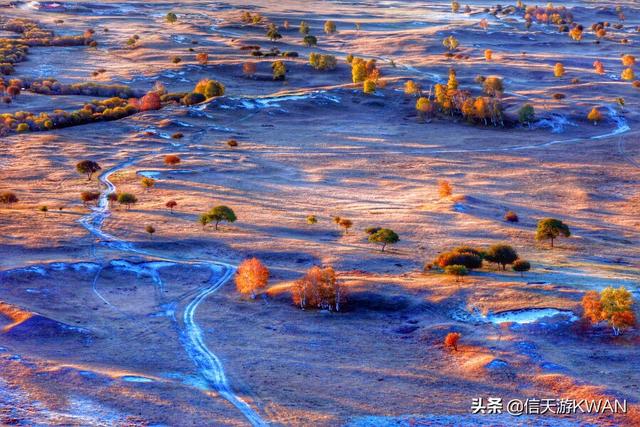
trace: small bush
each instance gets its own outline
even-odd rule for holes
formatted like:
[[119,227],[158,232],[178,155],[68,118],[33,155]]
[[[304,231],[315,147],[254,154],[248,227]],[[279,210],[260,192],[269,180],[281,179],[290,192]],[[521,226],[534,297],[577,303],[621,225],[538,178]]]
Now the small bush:
[[517,214],[513,211],[507,211],[509,212],[505,213],[504,218],[505,221],[514,223],[519,222],[519,218]]
[[456,282],[462,280],[463,277],[469,274],[468,270],[465,266],[461,265],[448,265],[444,270],[447,275],[451,275],[455,277],[456,278]]

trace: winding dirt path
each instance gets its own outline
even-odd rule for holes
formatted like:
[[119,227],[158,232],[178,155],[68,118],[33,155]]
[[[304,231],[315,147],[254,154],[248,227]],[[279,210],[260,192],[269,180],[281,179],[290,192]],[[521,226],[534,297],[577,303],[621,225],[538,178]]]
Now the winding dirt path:
[[[91,213],[78,220],[88,231],[111,248],[119,251],[138,254],[153,258],[159,261],[167,261],[177,264],[186,265],[207,266],[211,271],[211,277],[208,286],[200,289],[192,300],[187,304],[182,316],[182,324],[179,323],[182,343],[186,351],[211,389],[217,392],[238,409],[252,426],[264,426],[268,425],[250,405],[233,391],[220,360],[205,344],[203,334],[195,319],[196,312],[200,304],[210,295],[218,290],[231,279],[236,270],[233,265],[217,261],[199,260],[187,260],[165,257],[159,257],[151,253],[135,248],[133,244],[118,238],[102,230],[103,223],[110,214],[108,195],[116,191],[116,186],[108,179],[111,175],[133,164],[138,160],[127,160],[106,171],[99,176],[99,181],[107,188],[102,193],[96,207],[92,209]],[[106,304],[111,305],[97,290],[96,285],[100,270],[94,278],[93,291]]]

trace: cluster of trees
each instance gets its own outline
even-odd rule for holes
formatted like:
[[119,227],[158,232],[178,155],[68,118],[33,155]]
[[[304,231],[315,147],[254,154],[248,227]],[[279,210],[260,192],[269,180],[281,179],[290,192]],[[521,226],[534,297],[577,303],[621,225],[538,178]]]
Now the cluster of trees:
[[309,54],[309,61],[310,65],[317,70],[331,70],[335,69],[337,65],[337,61],[335,56],[333,55],[314,53]]
[[257,13],[252,13],[248,11],[243,11],[241,14],[241,22],[246,23],[244,24],[257,25],[263,23],[264,19],[262,15],[260,13],[256,12]]
[[516,250],[510,246],[505,244],[495,244],[486,249],[479,249],[467,246],[463,246],[441,253],[434,259],[433,264],[430,263],[425,266],[425,270],[431,269],[434,264],[448,274],[453,275],[457,278],[468,275],[471,270],[482,268],[484,261],[500,265],[504,272],[507,265],[511,265],[513,270],[522,273],[529,270],[531,266],[528,261],[520,259]]
[[32,92],[47,95],[77,95],[92,96],[104,98],[115,97],[126,99],[144,96],[144,92],[137,91],[125,85],[117,84],[103,84],[90,82],[67,84],[61,83],[54,79],[39,79],[31,81],[25,80],[22,83],[22,87]]
[[317,308],[337,312],[341,310],[346,302],[346,291],[336,277],[336,273],[332,267],[322,267],[314,266],[301,278],[294,282],[291,289],[293,303],[302,309],[311,308]]
[[[13,99],[21,93],[22,89],[22,81],[18,79],[3,80],[0,76],[0,95],[2,95],[2,101],[7,104],[11,103]],[[0,67],[2,66],[0,63]]]
[[[154,89],[138,99],[139,94],[126,86],[118,85],[102,85],[90,83],[64,85],[50,79],[30,83],[29,88],[39,93],[52,94],[74,94],[104,96],[116,93],[125,97],[116,96],[102,100],[95,100],[85,104],[81,109],[69,112],[61,110],[56,110],[52,113],[43,113],[20,112],[0,114],[0,136],[13,132],[41,131],[72,126],[94,122],[116,120],[143,111],[162,109],[163,103],[174,102],[179,102],[185,105],[192,105],[204,101],[209,98],[224,95],[225,89],[224,85],[216,80],[204,79],[197,83],[193,91],[189,93],[168,93],[163,85],[157,85]],[[20,93],[19,86],[23,83],[18,80],[11,80],[4,91],[16,95]],[[3,81],[0,88],[5,87]]]
[[52,31],[44,29],[40,24],[33,20],[17,18],[19,19],[0,19],[0,30],[17,33],[19,34],[20,38],[16,39],[5,38],[0,40],[0,73],[5,75],[14,74],[14,65],[25,60],[28,54],[29,47],[38,46],[78,46],[87,45],[94,46],[98,44],[92,38],[93,34],[93,30],[88,30],[82,35],[57,37]]
[[199,222],[203,226],[203,231],[208,224],[213,222],[215,225],[215,230],[218,230],[219,223],[225,221],[231,223],[235,222],[237,218],[233,210],[227,206],[221,205],[212,208],[207,212],[200,215]]
[[[422,119],[438,113],[447,116],[457,116],[465,118],[469,123],[481,123],[485,125],[504,126],[504,120],[500,98],[504,90],[502,79],[496,76],[484,77],[480,76],[476,79],[482,85],[485,96],[478,96],[474,98],[469,91],[460,89],[457,79],[455,70],[451,69],[449,73],[449,78],[447,84],[435,84],[433,93],[422,94],[419,88],[410,85],[409,89],[412,95],[418,96],[416,103],[416,110]],[[404,91],[407,92],[407,86]]]
[[373,93],[381,82],[380,80],[381,72],[377,65],[377,63],[375,59],[366,60],[362,58],[356,57],[350,54],[346,59],[351,66],[352,70],[352,79],[353,83],[363,83],[363,91],[366,93]]
[[[291,287],[292,302],[301,309],[315,308],[338,312],[346,305],[346,291],[337,278],[333,267],[324,267],[314,266],[307,271],[304,276],[294,282]],[[243,261],[238,267],[235,277],[236,289],[241,295],[255,299],[256,295],[267,287],[270,276],[270,271],[260,260],[254,257]]]
[[5,191],[1,193],[0,194],[0,204],[9,205],[13,204],[18,202],[19,200],[15,193],[10,191]]
[[[425,271],[433,269],[434,264],[446,273],[459,278],[468,275],[471,270],[482,268],[484,261],[497,264],[505,271],[508,264],[514,271],[522,273],[530,270],[531,265],[528,261],[521,259],[514,248],[506,244],[495,244],[486,249],[480,249],[468,246],[462,246],[440,253],[433,262],[425,265]],[[558,219],[549,218],[539,220],[535,236],[535,240],[550,240],[552,248],[555,239],[561,236],[570,237],[571,233],[568,226]],[[505,220],[512,222],[518,222],[517,214],[510,211],[505,216]]]
[[94,122],[116,120],[136,113],[140,110],[133,101],[115,97],[104,100],[95,100],[84,105],[81,109],[70,112],[60,110],[56,110],[52,113],[38,113],[24,112],[6,113],[0,114],[0,135],[5,135],[12,132],[41,131],[72,126]]
[[550,2],[547,7],[531,6],[526,7],[524,17],[527,29],[531,27],[533,21],[543,24],[554,24],[560,27],[573,23],[573,15],[565,6],[553,7]]
[[635,314],[633,309],[634,301],[630,292],[623,287],[618,288],[608,287],[601,292],[593,291],[587,292],[582,299],[583,317],[594,325],[605,322],[612,328],[614,335],[618,336],[626,329],[635,326],[636,322]]

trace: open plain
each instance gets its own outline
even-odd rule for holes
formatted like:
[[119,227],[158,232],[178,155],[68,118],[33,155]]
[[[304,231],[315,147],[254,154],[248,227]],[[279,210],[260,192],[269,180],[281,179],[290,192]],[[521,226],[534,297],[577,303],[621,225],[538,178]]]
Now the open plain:
[[[14,192],[17,202],[0,204],[0,425],[273,426],[640,426],[640,333],[632,325],[619,336],[604,324],[590,325],[582,318],[584,293],[623,286],[636,298],[640,281],[640,86],[622,78],[622,55],[640,52],[640,6],[634,1],[569,1],[562,4],[585,29],[579,42],[553,24],[535,20],[527,29],[525,8],[471,1],[454,14],[450,1],[273,1],[107,1],[95,2],[0,2],[0,38],[28,37],[7,29],[7,21],[28,19],[57,36],[83,36],[96,42],[70,46],[30,45],[27,55],[4,80],[22,79],[22,92],[0,107],[0,114],[73,112],[99,95],[39,93],[31,82],[53,79],[62,84],[125,85],[135,100],[152,91],[188,94],[203,78],[222,82],[225,94],[187,105],[163,100],[160,108],[139,108],[117,119],[70,124],[42,131],[9,124],[0,137],[0,192]],[[415,109],[418,96],[431,98],[437,84],[449,83],[452,68],[460,87],[479,97],[484,87],[477,76],[500,76],[501,124]],[[472,414],[474,398],[516,399],[625,399],[627,413]],[[501,242],[512,246],[532,267],[522,274],[487,262],[463,279],[446,274],[433,263],[438,254],[459,246],[486,248]],[[292,301],[292,285],[314,266],[332,266],[347,296],[343,309],[299,309]],[[238,294],[233,280],[238,264],[255,256],[270,270],[269,283],[254,299]],[[375,61],[380,76],[372,93],[364,93],[362,81],[354,83],[348,55]],[[550,242],[535,239],[537,222],[544,218],[558,218],[570,227],[572,236]],[[199,215],[220,204],[233,208],[237,221],[200,225]],[[393,230],[400,238],[384,248],[367,240],[369,226]],[[312,52],[336,57],[335,68],[322,70],[309,64]],[[75,168],[85,158],[102,166],[89,180]],[[131,206],[108,200],[109,194],[133,193],[138,201]],[[318,46],[304,44],[298,28],[305,21]],[[461,333],[456,351],[442,345],[449,332]],[[273,79],[273,61],[284,61],[286,77]],[[534,107],[535,119],[523,121],[519,112],[525,103]],[[460,43],[448,55],[442,40],[451,35]],[[605,35],[596,37],[591,25],[610,21]],[[84,204],[80,192],[98,192],[100,197]],[[276,25],[280,38],[265,37],[270,22]],[[421,93],[406,93],[407,80],[421,86]],[[260,15],[260,22],[247,22],[242,12]],[[518,222],[505,221],[507,211],[517,212]],[[180,163],[167,165],[166,155],[179,156]],[[336,224],[334,217],[349,218],[351,226]],[[565,66],[562,76],[553,75],[557,62]],[[325,21],[335,22],[337,30],[325,32]],[[594,72],[594,60],[603,63],[604,73]],[[600,119],[586,118],[594,107]]]

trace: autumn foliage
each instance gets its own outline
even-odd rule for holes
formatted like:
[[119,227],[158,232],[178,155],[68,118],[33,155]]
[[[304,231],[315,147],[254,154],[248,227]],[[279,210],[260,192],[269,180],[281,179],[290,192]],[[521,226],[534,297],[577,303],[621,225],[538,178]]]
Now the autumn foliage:
[[462,335],[458,332],[451,332],[446,335],[446,336],[444,340],[444,346],[447,348],[452,349],[457,352],[457,345],[461,336]]
[[159,110],[161,107],[161,102],[160,95],[156,92],[150,92],[143,96],[140,100],[140,110],[142,111],[155,110]]
[[613,329],[614,335],[619,335],[626,329],[635,326],[636,322],[636,318],[633,309],[634,302],[631,293],[623,287],[618,288],[608,287],[600,293],[596,291],[588,291],[582,299],[583,317],[588,320],[591,324],[597,324],[601,322],[607,322],[609,326]]
[[237,291],[244,295],[249,295],[254,299],[257,291],[266,287],[269,277],[269,270],[256,258],[251,258],[242,262],[238,268],[235,279]]
[[346,294],[344,289],[338,281],[334,270],[331,266],[323,268],[315,266],[308,270],[304,277],[294,282],[291,289],[293,302],[302,309],[311,308],[318,308],[333,311],[340,311],[346,300]]

